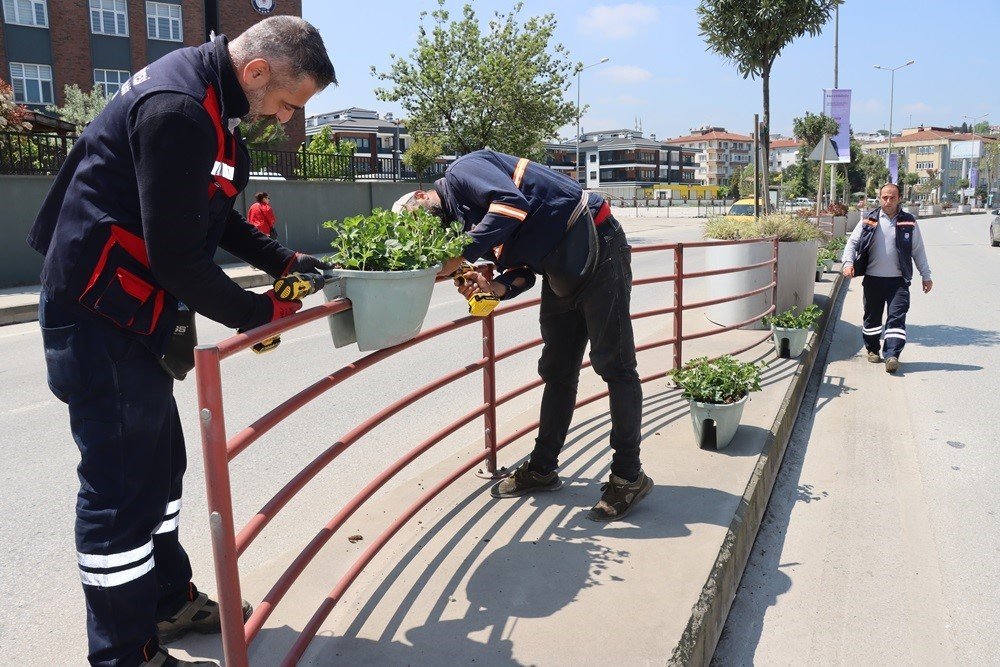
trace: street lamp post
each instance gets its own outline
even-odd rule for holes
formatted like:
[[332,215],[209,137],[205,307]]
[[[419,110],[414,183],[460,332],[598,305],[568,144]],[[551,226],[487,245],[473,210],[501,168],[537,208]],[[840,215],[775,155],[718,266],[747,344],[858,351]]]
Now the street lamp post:
[[[576,136],[576,156],[575,169],[577,173],[577,179],[579,182],[580,161],[579,163],[580,151],[580,129],[581,109],[580,88],[581,74],[583,70],[605,63],[609,61],[609,57],[604,57],[599,61],[586,66],[578,67],[576,71],[577,77],[577,113]],[[584,178],[583,185],[586,186],[586,169],[584,169]]]
[[892,154],[892,135],[893,113],[894,91],[894,77],[895,71],[906,67],[915,63],[915,60],[911,60],[899,66],[893,67],[886,67],[878,65],[874,65],[875,68],[881,70],[890,71],[891,75],[890,96],[889,136],[888,156]]
[[[984,119],[990,114],[988,113],[975,117],[967,115],[963,115],[963,118],[970,120],[970,124],[972,137],[972,154],[970,154],[969,163],[969,169],[968,176],[970,189],[972,186],[972,177],[973,161],[976,149],[975,144],[976,138],[975,123]],[[974,191],[972,197],[976,197]],[[968,202],[968,196],[966,201]]]

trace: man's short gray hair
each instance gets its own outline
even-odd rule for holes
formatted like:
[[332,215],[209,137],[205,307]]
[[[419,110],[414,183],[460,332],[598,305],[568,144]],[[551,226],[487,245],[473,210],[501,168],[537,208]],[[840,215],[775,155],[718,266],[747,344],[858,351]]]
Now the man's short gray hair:
[[261,57],[276,64],[296,82],[304,76],[310,76],[321,91],[331,83],[337,84],[334,68],[318,30],[308,22],[296,16],[279,15],[267,18],[253,25],[230,43],[230,49],[239,66]]

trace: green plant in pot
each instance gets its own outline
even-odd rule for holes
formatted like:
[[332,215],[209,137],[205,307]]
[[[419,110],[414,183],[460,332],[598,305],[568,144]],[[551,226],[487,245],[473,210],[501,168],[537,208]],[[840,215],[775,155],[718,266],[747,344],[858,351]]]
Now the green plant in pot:
[[835,252],[830,249],[828,246],[818,249],[817,259],[817,263],[823,262],[822,263],[826,271],[831,271],[835,262],[838,258]]
[[684,366],[671,372],[672,381],[682,390],[682,397],[688,399],[696,438],[702,448],[722,449],[729,445],[737,431],[749,393],[761,390],[760,380],[765,364],[742,362],[729,355],[713,360],[703,357],[693,359]]
[[815,305],[811,305],[799,312],[795,308],[773,315],[764,318],[764,323],[772,328],[772,337],[778,356],[782,358],[795,358],[803,351],[810,331],[815,329],[822,316],[822,310]]
[[336,267],[332,272],[334,278],[323,290],[328,299],[343,297],[351,299],[352,309],[329,317],[335,347],[341,347],[357,341],[360,351],[377,350],[404,342],[419,333],[428,308],[437,272],[446,259],[460,255],[470,240],[458,224],[442,226],[440,219],[422,210],[399,214],[376,208],[370,214],[329,221],[322,226],[334,231],[333,252],[326,259]]

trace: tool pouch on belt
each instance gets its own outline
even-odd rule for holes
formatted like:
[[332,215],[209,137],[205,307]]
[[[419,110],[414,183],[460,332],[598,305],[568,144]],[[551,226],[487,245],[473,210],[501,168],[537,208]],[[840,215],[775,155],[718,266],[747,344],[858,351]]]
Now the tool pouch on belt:
[[159,360],[161,367],[172,377],[176,380],[184,380],[187,374],[194,366],[194,349],[197,344],[197,337],[194,312],[187,308],[185,304],[179,302],[176,323],[173,334],[168,341],[164,355]]
[[556,295],[563,298],[572,298],[593,274],[598,262],[599,251],[596,229],[592,216],[587,206],[588,194],[584,192],[580,201],[567,222],[567,229],[563,238],[556,247],[542,260],[541,267],[548,281],[549,286]]

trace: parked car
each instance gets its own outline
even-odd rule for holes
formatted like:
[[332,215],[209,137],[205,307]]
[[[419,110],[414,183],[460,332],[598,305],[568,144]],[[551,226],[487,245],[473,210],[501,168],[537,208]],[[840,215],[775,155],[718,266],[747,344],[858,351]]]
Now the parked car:
[[992,211],[993,218],[990,227],[990,242],[993,247],[1000,247],[1000,209]]
[[785,211],[793,211],[804,208],[810,208],[815,206],[815,201],[804,197],[798,197],[785,202]]

